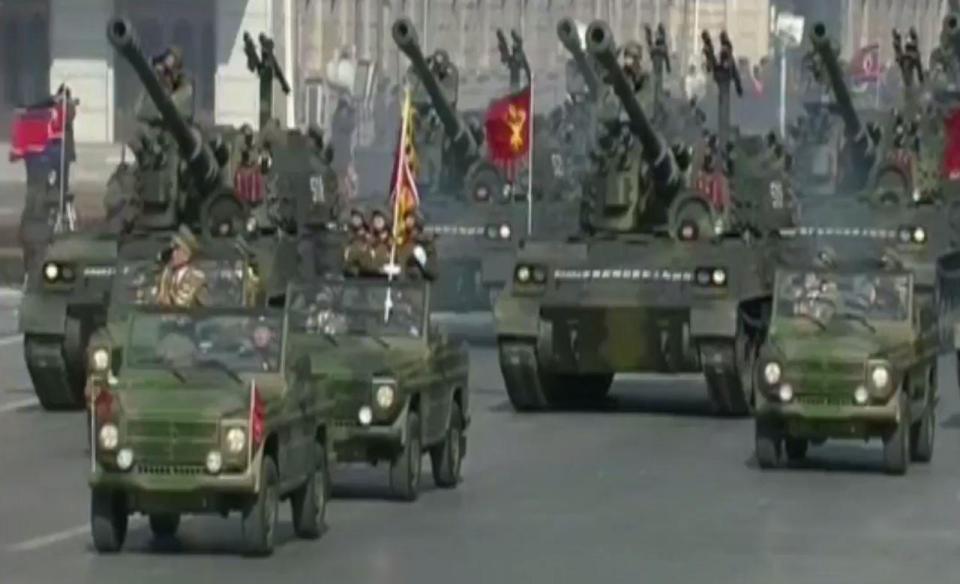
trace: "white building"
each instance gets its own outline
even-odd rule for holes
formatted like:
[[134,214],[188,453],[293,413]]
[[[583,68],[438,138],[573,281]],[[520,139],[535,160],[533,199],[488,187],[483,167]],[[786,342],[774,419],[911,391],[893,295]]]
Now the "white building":
[[188,70],[194,80],[197,113],[201,121],[219,124],[257,123],[258,116],[258,79],[247,69],[242,38],[246,30],[255,38],[264,31],[276,41],[276,54],[294,90],[287,100],[278,100],[276,113],[281,120],[293,120],[297,78],[290,46],[298,46],[297,14],[300,0],[0,0],[0,127],[8,127],[12,108],[44,97],[66,82],[81,101],[75,128],[78,142],[115,142],[129,136],[133,103],[141,90],[131,68],[118,57],[105,38],[107,20],[116,14],[130,19],[137,30],[142,48],[150,56],[173,44],[183,49]]

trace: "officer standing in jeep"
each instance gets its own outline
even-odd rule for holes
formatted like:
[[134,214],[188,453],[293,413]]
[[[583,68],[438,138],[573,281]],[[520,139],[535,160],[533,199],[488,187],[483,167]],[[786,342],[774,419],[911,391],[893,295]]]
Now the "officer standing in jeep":
[[406,274],[418,276],[431,281],[436,278],[436,250],[433,238],[424,232],[424,221],[421,215],[414,210],[410,210],[404,217],[404,225],[405,235],[402,242],[398,242],[398,262]]
[[207,285],[204,273],[192,265],[191,261],[199,250],[199,243],[188,227],[182,226],[173,239],[173,245],[165,266],[160,274],[157,288],[156,301],[158,305],[181,308],[192,308],[208,305]]

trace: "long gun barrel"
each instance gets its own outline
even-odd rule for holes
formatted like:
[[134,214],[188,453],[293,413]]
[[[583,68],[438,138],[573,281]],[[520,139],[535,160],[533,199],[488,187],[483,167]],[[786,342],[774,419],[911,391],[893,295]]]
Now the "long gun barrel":
[[678,179],[676,162],[672,152],[665,144],[662,138],[653,128],[636,98],[631,85],[617,61],[614,37],[608,25],[602,21],[594,21],[587,30],[587,49],[596,59],[607,75],[608,80],[628,116],[631,131],[639,140],[642,146],[643,157],[653,170],[653,177],[660,188],[670,188]]
[[570,53],[580,72],[589,90],[591,96],[595,98],[600,94],[602,86],[599,78],[592,65],[588,61],[581,42],[575,22],[569,18],[564,18],[558,22],[557,28],[557,32],[559,39],[564,46]]
[[181,156],[187,160],[188,168],[200,193],[209,194],[219,186],[219,168],[213,155],[196,130],[190,127],[178,111],[170,97],[161,85],[154,71],[141,51],[137,37],[131,24],[126,19],[114,18],[107,23],[107,39],[117,51],[133,68],[177,143]]
[[863,125],[857,114],[835,52],[828,38],[825,25],[819,22],[813,27],[812,42],[814,50],[819,57],[828,80],[833,90],[840,115],[843,120],[848,138],[859,142],[867,136]]
[[446,100],[436,79],[430,70],[419,44],[416,31],[411,21],[406,18],[400,18],[394,22],[392,29],[392,35],[398,47],[409,59],[413,68],[428,94],[447,135],[457,145],[465,156],[475,155],[478,147],[472,135],[466,130],[450,103]]

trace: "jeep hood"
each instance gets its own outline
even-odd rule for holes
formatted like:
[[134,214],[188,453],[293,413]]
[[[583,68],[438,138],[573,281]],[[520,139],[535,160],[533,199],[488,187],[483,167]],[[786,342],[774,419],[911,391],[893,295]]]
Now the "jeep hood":
[[314,346],[311,351],[307,351],[310,361],[311,374],[315,379],[339,381],[358,380],[366,380],[379,375],[386,375],[394,377],[408,377],[425,368],[427,351],[425,347],[412,345],[406,340],[384,339],[388,347],[368,337],[336,337],[336,345],[328,342],[324,348]]

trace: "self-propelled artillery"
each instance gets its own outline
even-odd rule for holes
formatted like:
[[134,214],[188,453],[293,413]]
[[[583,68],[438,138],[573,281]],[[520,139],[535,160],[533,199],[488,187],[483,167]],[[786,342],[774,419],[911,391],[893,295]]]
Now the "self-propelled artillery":
[[[746,222],[730,209],[729,219],[708,195],[737,189],[726,147],[696,157],[687,148],[669,148],[650,122],[636,96],[636,88],[619,64],[611,31],[603,21],[595,21],[587,31],[587,50],[598,64],[627,116],[624,121],[606,123],[600,128],[592,176],[586,180],[580,234],[567,240],[522,240],[510,283],[494,309],[501,367],[511,402],[520,411],[543,409],[581,400],[596,401],[608,393],[615,372],[704,372],[715,409],[724,414],[746,414],[750,398],[741,379],[748,374],[757,342],[751,335],[753,322],[762,319],[769,293],[769,276],[763,273],[765,245],[771,225],[754,225],[758,238],[747,236]],[[768,174],[766,195],[775,181],[783,188],[783,172]],[[762,137],[758,155],[766,154]]]

